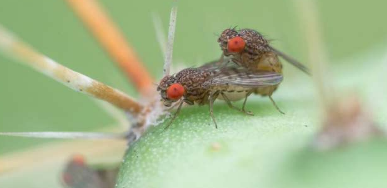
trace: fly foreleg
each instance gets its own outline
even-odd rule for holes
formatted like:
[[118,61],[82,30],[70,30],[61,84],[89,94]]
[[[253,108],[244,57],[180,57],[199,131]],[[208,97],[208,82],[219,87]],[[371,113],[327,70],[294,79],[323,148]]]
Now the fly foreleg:
[[179,103],[179,105],[176,112],[174,114],[171,119],[167,125],[164,129],[165,130],[170,126],[175,119],[179,113],[181,109],[182,105],[184,102],[182,99]]
[[166,108],[166,110],[170,111],[171,110],[172,110],[177,106],[181,103],[180,102],[178,103],[173,104],[171,107]]
[[213,113],[213,104],[216,99],[218,96],[220,92],[218,91],[215,92],[210,94],[209,97],[209,101],[210,115],[215,125],[215,128],[217,128],[217,124]]

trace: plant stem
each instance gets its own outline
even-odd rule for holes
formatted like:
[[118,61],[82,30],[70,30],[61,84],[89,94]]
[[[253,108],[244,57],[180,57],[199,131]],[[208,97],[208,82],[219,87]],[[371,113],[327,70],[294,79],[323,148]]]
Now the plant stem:
[[295,0],[297,8],[297,12],[299,13],[300,22],[304,31],[305,36],[308,48],[309,61],[312,66],[311,68],[314,81],[315,81],[317,90],[324,110],[327,110],[329,105],[331,104],[332,97],[334,97],[334,90],[332,86],[327,66],[329,61],[322,38],[320,24],[316,2],[315,0]]
[[142,110],[143,106],[127,95],[120,91],[104,84],[84,75],[74,71],[58,63],[33,49],[14,36],[3,27],[0,24],[0,52],[4,52],[4,54],[21,61],[38,71],[76,91],[83,93],[108,102],[121,109],[135,115],[139,114]]

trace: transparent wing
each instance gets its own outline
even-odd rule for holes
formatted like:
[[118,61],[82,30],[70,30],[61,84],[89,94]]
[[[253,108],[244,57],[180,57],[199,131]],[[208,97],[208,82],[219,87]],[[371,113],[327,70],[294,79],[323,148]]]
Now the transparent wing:
[[222,56],[220,59],[216,60],[206,63],[198,68],[200,69],[213,70],[225,68],[237,68],[238,66],[234,63],[232,62],[230,58]]
[[272,72],[253,72],[243,68],[226,67],[226,68],[219,69],[217,74],[215,74],[211,80],[211,85],[216,86],[236,86],[248,88],[254,88],[266,86],[270,86],[277,85],[282,82],[283,76],[280,74]]
[[273,52],[287,61],[302,71],[309,75],[311,75],[311,73],[309,69],[310,68],[308,68],[304,65],[291,57],[280,51],[270,46],[269,46]]
[[212,61],[203,65],[197,68],[208,71],[211,71],[223,68],[229,65],[229,64],[231,65],[235,63],[229,63],[225,61],[215,60],[216,61]]
[[223,64],[224,63],[219,60],[216,60],[212,61],[203,65],[197,68],[202,69],[213,69],[221,67]]

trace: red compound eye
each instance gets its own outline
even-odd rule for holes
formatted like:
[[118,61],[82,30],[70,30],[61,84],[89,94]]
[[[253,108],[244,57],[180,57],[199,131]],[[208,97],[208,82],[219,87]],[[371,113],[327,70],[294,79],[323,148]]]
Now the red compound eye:
[[233,52],[241,52],[245,47],[245,42],[241,37],[237,36],[233,38],[231,38],[228,42],[228,51]]
[[168,99],[178,100],[179,99],[184,95],[185,89],[181,84],[177,83],[175,83],[168,87],[167,91],[167,95]]

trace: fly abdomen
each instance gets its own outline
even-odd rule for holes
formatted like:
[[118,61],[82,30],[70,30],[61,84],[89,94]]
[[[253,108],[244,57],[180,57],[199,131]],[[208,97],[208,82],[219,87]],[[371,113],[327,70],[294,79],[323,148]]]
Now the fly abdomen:
[[[245,90],[240,90],[238,91],[233,91],[231,92],[227,91],[222,93],[225,95],[226,95],[227,99],[231,101],[238,101],[245,98],[247,93],[249,92]],[[219,95],[217,99],[224,100],[225,100],[223,96],[221,95]]]
[[257,87],[254,91],[254,93],[262,96],[271,96],[273,93],[278,87],[278,85],[274,86],[270,86],[258,88]]
[[[245,98],[247,93],[251,90],[251,89],[234,85],[230,85],[226,86],[222,86],[225,88],[220,87],[220,86],[212,88],[213,91],[217,90],[224,94],[230,101],[237,101]],[[224,100],[225,100],[223,96],[224,95],[219,95],[217,99]]]

